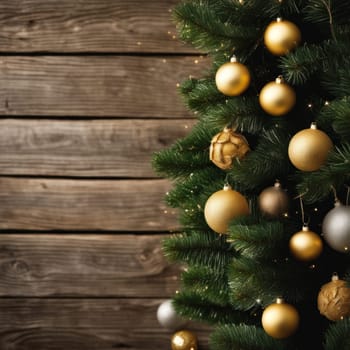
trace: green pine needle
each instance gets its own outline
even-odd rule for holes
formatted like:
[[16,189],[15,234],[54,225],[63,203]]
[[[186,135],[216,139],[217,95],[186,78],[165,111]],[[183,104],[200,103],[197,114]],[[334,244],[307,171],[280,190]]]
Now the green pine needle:
[[234,349],[245,350],[295,350],[290,344],[290,339],[286,340],[277,340],[271,337],[261,328],[255,326],[242,324],[240,325],[225,325],[217,328],[211,336],[210,345],[212,350]]
[[331,350],[350,349],[350,336],[349,338],[350,330],[350,318],[346,318],[346,319],[338,321],[329,326],[326,332],[325,336],[325,340],[324,349],[327,350]]

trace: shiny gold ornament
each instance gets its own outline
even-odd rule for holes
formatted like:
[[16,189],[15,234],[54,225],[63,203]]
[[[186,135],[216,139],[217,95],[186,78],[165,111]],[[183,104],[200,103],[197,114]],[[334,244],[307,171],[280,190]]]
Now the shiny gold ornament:
[[294,107],[296,100],[296,95],[293,89],[287,84],[286,84],[280,75],[276,80],[265,85],[262,89],[259,96],[259,102],[264,111],[273,116],[279,116],[283,115],[287,113]]
[[323,248],[323,243],[320,237],[316,232],[310,231],[308,226],[303,226],[302,230],[294,234],[291,238],[289,242],[289,247],[291,252],[296,259],[307,262],[314,260],[319,257],[322,252]]
[[346,281],[342,280],[341,281],[336,274],[332,276],[332,281],[322,286],[319,292],[317,302],[320,313],[330,320],[333,321],[337,321],[349,316],[350,316],[350,289],[347,285]]
[[218,90],[224,94],[228,96],[235,96],[239,95],[245,91],[248,87],[250,83],[250,75],[249,71],[246,66],[240,63],[236,60],[235,56],[233,56],[230,62],[224,64],[217,70],[215,79]]
[[288,212],[289,204],[289,198],[286,192],[283,190],[279,181],[276,181],[274,185],[263,190],[260,194],[258,198],[258,204],[261,212],[265,215],[271,217],[280,217]]
[[212,138],[209,153],[209,158],[215,165],[224,170],[232,168],[233,159],[235,158],[242,159],[245,155],[250,149],[246,138],[242,135],[229,128],[225,128],[223,131],[217,134]]
[[181,330],[175,333],[174,333],[172,337],[171,338],[171,349],[174,350],[197,350],[197,338],[195,334],[194,333],[187,330]]
[[288,153],[290,160],[297,169],[304,171],[314,171],[319,169],[326,161],[329,153],[333,146],[333,143],[327,134],[317,128],[316,123],[312,123],[310,128],[302,130],[293,136],[289,144]]
[[228,225],[230,221],[236,217],[250,214],[249,213],[249,208],[248,203],[245,197],[237,191],[233,190],[230,186],[226,185],[223,190],[220,190],[212,194],[208,199],[205,205],[204,213],[206,222],[212,230],[220,234],[227,234]]
[[262,315],[262,325],[264,329],[267,334],[274,338],[279,339],[287,338],[295,332],[299,325],[299,316],[298,312],[295,307],[291,305],[284,302],[282,298],[277,298],[276,303],[269,305],[264,311]]
[[284,55],[294,49],[300,44],[301,40],[301,33],[298,27],[293,23],[289,21],[278,18],[277,20],[269,24],[264,34],[264,42],[266,46],[271,53],[275,55]]

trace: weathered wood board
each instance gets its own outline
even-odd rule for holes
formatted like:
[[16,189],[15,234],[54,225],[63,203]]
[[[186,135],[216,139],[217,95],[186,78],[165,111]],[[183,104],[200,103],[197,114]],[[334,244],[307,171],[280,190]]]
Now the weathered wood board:
[[163,298],[172,297],[180,285],[180,267],[167,261],[162,250],[162,241],[166,235],[108,234],[1,234],[0,239],[0,297],[7,297],[89,297],[105,297],[128,298],[140,297],[147,298]]
[[[0,302],[1,317],[0,322],[0,342],[2,350],[43,350],[60,349],[78,350],[82,349],[95,350],[130,349],[134,350],[149,349],[170,349],[170,339],[172,332],[168,330],[159,328],[156,316],[157,307],[165,299],[106,299],[102,298],[86,299],[25,299],[21,298],[13,299],[2,298]],[[207,336],[209,328],[205,328],[201,330],[194,326],[190,327],[199,337],[201,350],[207,350]]]
[[161,179],[155,180],[84,180],[0,177],[0,230],[52,230],[83,231],[106,230],[115,232],[134,231],[144,232],[149,231],[160,232],[176,230],[178,228],[176,212],[168,207],[165,202],[166,193],[171,188],[171,184],[166,180]]
[[117,1],[107,0],[63,0],[59,1],[51,0],[1,0],[0,5],[0,25],[1,29],[0,44],[0,52],[53,52],[60,53],[64,52],[83,53],[93,52],[110,53],[130,52],[135,53],[178,53],[195,52],[191,46],[182,44],[177,38],[175,24],[172,18],[172,8],[179,0],[154,0],[150,1],[138,0]]
[[152,168],[151,161],[154,152],[162,150],[186,135],[195,122],[193,119],[173,120],[110,119],[80,120],[73,121],[67,120],[27,119],[0,119],[0,175],[50,176],[107,177],[150,178],[157,176]]
[[177,90],[177,84],[190,76],[199,76],[207,66],[207,59],[194,56],[116,56],[0,56],[0,115],[9,116],[27,116],[86,117],[165,118],[178,118],[193,117],[192,113],[188,112]]

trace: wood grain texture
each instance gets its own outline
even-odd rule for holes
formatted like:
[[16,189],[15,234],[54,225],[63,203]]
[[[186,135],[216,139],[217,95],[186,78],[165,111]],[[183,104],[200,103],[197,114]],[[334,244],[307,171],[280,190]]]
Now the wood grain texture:
[[189,133],[189,129],[193,126],[194,120],[138,120],[81,120],[69,121],[65,120],[25,119],[0,119],[0,175],[30,175],[53,176],[106,177],[124,177],[135,178],[156,176],[151,164],[152,153],[166,148],[178,139],[183,137]]
[[[41,299],[6,299],[0,299],[0,342],[2,350],[82,350],[104,350],[121,349],[125,350],[170,349],[170,338],[173,332],[159,327],[156,317],[156,311],[163,299]],[[208,344],[209,327],[199,327],[189,324],[188,328],[196,333],[199,339],[199,349],[208,350]]]
[[162,241],[167,235],[120,234],[116,235],[72,234],[59,235],[55,234],[1,234],[0,239],[0,296],[35,297],[45,296],[64,297],[70,296],[79,297],[126,297],[163,298],[173,296],[179,285],[180,267],[170,263],[165,259],[162,247]]
[[0,229],[47,230],[87,231],[100,230],[108,230],[116,232],[131,231],[163,231],[174,230],[178,226],[176,212],[165,205],[165,195],[171,186],[167,180],[122,180],[118,181],[110,180],[81,180],[18,178],[1,177],[0,182]]
[[5,52],[110,52],[116,53],[123,52],[170,52],[194,52],[193,48],[173,38],[176,33],[175,23],[172,21],[171,10],[179,0],[152,0],[148,1],[140,0],[117,1],[105,0],[62,0],[58,2],[54,0],[1,0],[0,5],[0,25],[1,29],[0,44],[0,51]]
[[168,118],[192,116],[188,111],[179,95],[176,84],[182,81],[190,75],[196,76],[202,74],[207,62],[206,58],[198,58],[191,56],[184,57],[110,56],[1,56],[0,60],[0,115],[15,116],[59,116],[72,117],[76,116],[93,117]]

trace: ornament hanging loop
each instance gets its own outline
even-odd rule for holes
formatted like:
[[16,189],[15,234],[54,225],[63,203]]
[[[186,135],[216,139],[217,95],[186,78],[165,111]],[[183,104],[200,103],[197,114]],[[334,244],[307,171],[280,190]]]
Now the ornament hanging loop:
[[310,218],[308,218],[307,222],[305,219],[305,213],[304,206],[302,198],[306,193],[306,192],[302,194],[301,194],[298,196],[300,204],[300,207],[302,219],[303,227],[308,227],[310,222]]
[[332,184],[331,186],[331,190],[333,191],[334,199],[334,200],[336,204],[339,203],[339,199],[337,195],[337,192],[334,186]]
[[347,188],[346,202],[346,206],[350,205],[349,204],[349,200],[350,190],[350,186],[346,186]]

